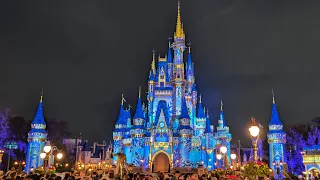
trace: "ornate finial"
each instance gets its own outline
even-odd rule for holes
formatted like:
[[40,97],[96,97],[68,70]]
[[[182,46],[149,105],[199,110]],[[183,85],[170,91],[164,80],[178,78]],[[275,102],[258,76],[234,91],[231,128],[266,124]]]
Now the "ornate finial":
[[43,87],[41,91],[40,101],[42,104],[43,98]]
[[207,118],[209,118],[209,111],[207,109]]
[[180,0],[178,0],[178,4],[177,19],[176,30],[175,34],[175,38],[184,38],[184,33],[181,21],[180,8]]
[[272,92],[273,104],[275,104],[275,99],[274,90],[272,88]]
[[203,107],[204,114],[206,114],[206,109],[207,108]]
[[188,52],[191,53],[191,41],[189,41],[187,45],[188,45]]
[[125,99],[124,98],[124,94],[122,94],[121,105],[124,105]]
[[255,122],[256,120],[254,116],[251,117],[252,124],[253,124],[257,123]]
[[223,110],[223,101],[221,99],[221,105],[220,103],[221,109],[222,112]]
[[139,86],[139,93],[138,97],[141,98],[141,86]]
[[168,38],[168,47],[171,48],[171,43],[172,37],[170,35]]
[[156,73],[155,66],[155,50],[152,50],[153,56],[152,57],[152,61],[151,68],[153,72],[154,75]]
[[202,95],[200,93],[199,98],[199,103],[202,103]]
[[132,107],[129,103],[128,108],[129,112],[130,111]]

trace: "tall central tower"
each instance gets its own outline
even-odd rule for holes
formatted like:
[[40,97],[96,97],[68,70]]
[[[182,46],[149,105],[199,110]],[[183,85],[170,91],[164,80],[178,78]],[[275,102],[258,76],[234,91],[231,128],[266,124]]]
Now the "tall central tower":
[[31,169],[35,169],[42,166],[43,165],[43,161],[40,157],[40,152],[41,154],[45,143],[47,139],[46,124],[44,118],[42,100],[43,96],[41,93],[40,102],[35,117],[31,124],[31,129],[28,134],[28,147],[26,157],[26,161],[25,172],[29,173]]
[[180,2],[178,2],[178,9],[177,20],[176,29],[174,35],[174,42],[172,43],[172,47],[174,51],[173,72],[173,83],[174,93],[173,91],[174,97],[175,108],[174,113],[175,117],[177,117],[181,115],[182,104],[183,96],[184,98],[185,86],[184,67],[183,56],[185,48],[185,36],[182,23],[181,24],[180,6]]

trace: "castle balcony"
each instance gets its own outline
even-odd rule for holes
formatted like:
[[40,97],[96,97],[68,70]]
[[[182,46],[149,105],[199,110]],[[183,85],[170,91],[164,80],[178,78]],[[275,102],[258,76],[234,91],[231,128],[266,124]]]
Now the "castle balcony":
[[229,132],[229,127],[226,126],[220,127],[218,125],[217,130],[218,131],[225,131]]

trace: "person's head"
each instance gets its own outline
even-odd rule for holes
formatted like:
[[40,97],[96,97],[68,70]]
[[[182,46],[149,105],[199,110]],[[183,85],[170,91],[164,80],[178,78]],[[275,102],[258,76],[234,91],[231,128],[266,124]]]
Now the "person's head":
[[97,172],[93,171],[95,172],[92,172],[92,177],[97,177]]
[[114,176],[115,178],[114,173],[109,173],[109,178],[114,178]]

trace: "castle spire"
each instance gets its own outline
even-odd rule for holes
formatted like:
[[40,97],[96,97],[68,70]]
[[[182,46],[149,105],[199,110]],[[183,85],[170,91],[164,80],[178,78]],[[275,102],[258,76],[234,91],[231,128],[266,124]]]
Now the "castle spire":
[[46,124],[44,119],[43,108],[43,89],[42,89],[40,97],[40,101],[38,107],[35,117],[31,124],[32,128],[38,129],[42,129],[43,126],[45,130],[45,126]]
[[202,101],[202,97],[200,93],[199,99],[198,114],[198,116],[196,117],[203,119],[205,119],[206,118],[204,110],[205,111],[204,107],[203,109]]
[[124,124],[124,125],[126,124],[125,117],[124,103],[125,101],[123,93],[122,95],[121,104],[119,113],[117,122],[115,123],[118,124]]
[[205,133],[212,133],[211,127],[209,126],[211,126],[209,117],[209,113],[207,109],[206,122],[206,128],[204,132]]
[[272,97],[273,95],[272,99],[273,103],[272,101],[272,112],[271,119],[269,125],[269,126],[272,125],[283,125],[280,119],[276,105],[274,92],[272,89]]
[[171,46],[171,37],[169,37],[168,40],[168,46],[167,61],[168,63],[172,63],[174,61],[172,61]]
[[186,99],[184,97],[183,99],[181,112],[180,119],[186,118],[184,119],[190,119],[189,113],[188,112],[188,108],[186,103]]
[[220,106],[220,119],[218,120],[218,124],[220,127],[224,127],[225,125],[224,115],[223,106],[223,102],[221,99]]
[[134,117],[134,119],[144,119],[144,111],[142,106],[141,97],[141,89],[139,86],[139,95],[137,103],[136,110]]
[[152,60],[151,68],[154,75],[156,74],[155,61],[155,50],[153,50],[152,53],[153,53]]
[[183,27],[181,21],[180,6],[180,0],[178,0],[178,4],[177,17],[176,28],[175,35],[175,39],[178,38],[183,38],[185,37]]

